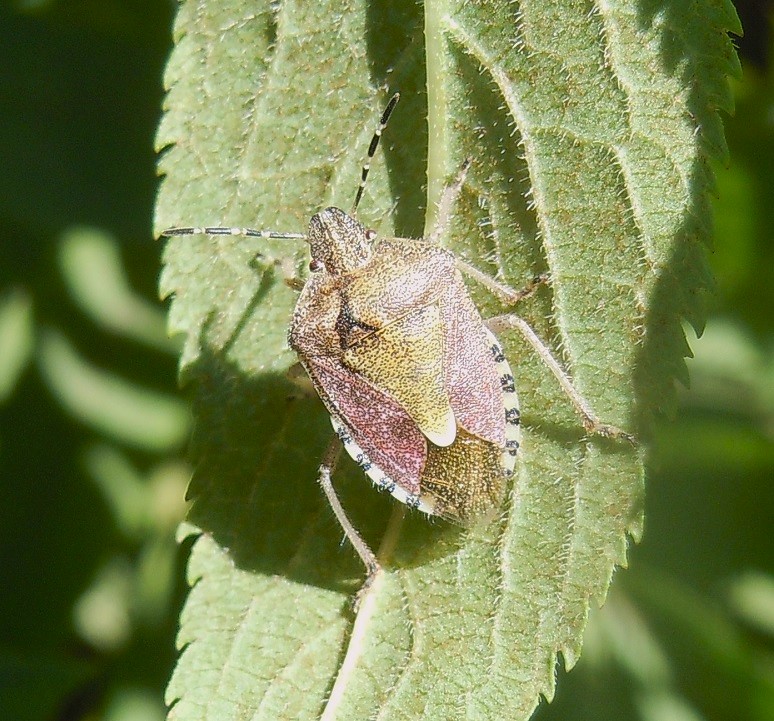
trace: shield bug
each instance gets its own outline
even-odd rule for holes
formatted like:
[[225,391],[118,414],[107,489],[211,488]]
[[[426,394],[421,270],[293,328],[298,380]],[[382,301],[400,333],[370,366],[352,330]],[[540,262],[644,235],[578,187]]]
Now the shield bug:
[[310,247],[310,274],[302,286],[287,338],[331,417],[336,436],[319,468],[319,481],[337,518],[368,570],[367,586],[379,568],[377,558],[349,520],[333,488],[331,477],[341,445],[376,486],[411,507],[464,525],[497,511],[515,465],[520,439],[520,415],[513,375],[495,332],[512,327],[521,331],[550,369],[581,416],[587,431],[613,437],[632,438],[618,428],[601,424],[550,351],[520,317],[507,313],[484,322],[465,288],[463,273],[483,284],[509,305],[530,294],[548,278],[540,276],[521,292],[503,285],[438,246],[469,168],[467,160],[455,181],[445,189],[439,204],[438,223],[426,239],[380,238],[353,217],[362,196],[371,161],[398,98],[397,94],[389,101],[370,144],[351,214],[331,206],[312,216],[306,234],[223,227],[168,229],[163,235],[236,235],[306,240]]

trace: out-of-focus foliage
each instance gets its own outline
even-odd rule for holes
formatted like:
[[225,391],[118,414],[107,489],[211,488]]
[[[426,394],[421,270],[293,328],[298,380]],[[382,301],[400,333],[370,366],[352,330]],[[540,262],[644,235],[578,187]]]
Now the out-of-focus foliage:
[[160,693],[172,666],[174,633],[181,588],[181,553],[173,535],[185,511],[184,493],[190,472],[182,458],[190,429],[189,411],[175,388],[177,343],[166,336],[164,311],[156,299],[157,250],[149,232],[156,181],[152,144],[161,100],[161,76],[173,8],[166,1],[118,0],[108,3],[26,2],[0,8],[0,228],[0,513],[0,718],[17,720],[76,719],[159,721],[165,716]]
[[[174,397],[176,359],[154,304],[159,249],[149,237],[156,179],[153,139],[161,104],[161,71],[168,46],[173,5],[165,0],[122,0],[83,2],[16,0],[0,8],[0,223],[0,550],[0,719],[161,720],[161,695],[174,661],[174,631],[182,590],[182,563],[171,533],[182,513],[187,470],[182,460],[189,420]],[[580,662],[570,675],[560,677],[555,702],[538,710],[538,719],[678,721],[762,720],[774,717],[774,551],[770,527],[774,514],[774,332],[771,309],[774,305],[774,77],[768,68],[746,64],[744,80],[735,85],[737,113],[725,121],[732,164],[717,168],[716,239],[712,257],[719,293],[704,336],[693,343],[692,390],[683,392],[677,418],[660,423],[649,470],[645,536],[603,609],[593,615]],[[769,21],[758,18],[755,33]]]

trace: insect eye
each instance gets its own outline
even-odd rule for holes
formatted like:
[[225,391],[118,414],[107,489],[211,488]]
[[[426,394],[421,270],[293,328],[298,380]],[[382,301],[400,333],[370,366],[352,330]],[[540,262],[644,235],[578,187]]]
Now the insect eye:
[[317,259],[312,259],[309,264],[309,268],[310,272],[315,273],[322,271],[324,268],[323,262]]
[[371,241],[375,239],[377,235],[376,231],[372,229],[367,229],[365,232],[366,240]]

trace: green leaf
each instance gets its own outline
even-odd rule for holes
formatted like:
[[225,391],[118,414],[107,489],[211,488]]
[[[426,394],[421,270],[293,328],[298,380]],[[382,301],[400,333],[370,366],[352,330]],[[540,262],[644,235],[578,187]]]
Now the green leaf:
[[[444,243],[470,263],[518,288],[539,272],[550,270],[552,283],[518,309],[570,370],[578,388],[605,422],[645,432],[652,411],[671,404],[673,378],[685,376],[682,318],[702,324],[701,293],[710,285],[702,246],[709,238],[707,156],[726,152],[717,108],[730,108],[725,77],[738,69],[726,31],[739,29],[730,4],[708,0],[692,4],[427,2],[424,7],[402,0],[384,8],[363,3],[183,3],[166,79],[169,93],[157,142],[165,151],[155,227],[223,224],[302,233],[311,214],[329,204],[350,208],[366,147],[390,87],[403,95],[375,161],[358,217],[381,233],[417,237],[433,223],[438,195],[468,157],[474,163]],[[299,397],[284,376],[293,359],[285,340],[296,296],[274,270],[274,260],[289,258],[302,275],[307,256],[301,241],[192,237],[167,242],[161,293],[172,296],[170,327],[187,335],[180,371],[196,388],[196,474],[188,493],[194,500],[188,531],[196,535],[189,566],[190,594],[180,622],[181,657],[168,689],[171,719],[528,718],[541,696],[552,698],[557,653],[569,668],[577,659],[590,601],[603,601],[615,566],[626,564],[627,537],[641,534],[642,456],[626,444],[586,438],[578,417],[548,370],[518,335],[503,337],[517,381],[525,427],[523,451],[506,512],[495,524],[464,531],[410,513],[406,518],[346,461],[335,481],[347,512],[386,566],[355,614],[351,604],[364,574],[315,486],[316,468],[331,431],[321,403]],[[485,316],[504,312],[490,293],[471,283],[471,291]]]
[[56,330],[46,329],[40,335],[38,362],[44,380],[63,406],[80,420],[97,430],[121,441],[146,450],[164,451],[179,447],[185,440],[189,432],[189,417],[186,407],[179,399],[138,387],[127,380],[92,366],[81,357],[63,334]]
[[0,402],[6,401],[11,395],[26,367],[33,350],[34,342],[32,300],[23,289],[12,289],[0,295]]
[[93,228],[73,227],[63,234],[59,249],[59,258],[63,276],[71,295],[80,308],[101,326],[109,330],[165,352],[177,352],[180,344],[167,336],[164,316],[161,310],[135,293],[128,283],[122,263],[117,241],[101,231]]

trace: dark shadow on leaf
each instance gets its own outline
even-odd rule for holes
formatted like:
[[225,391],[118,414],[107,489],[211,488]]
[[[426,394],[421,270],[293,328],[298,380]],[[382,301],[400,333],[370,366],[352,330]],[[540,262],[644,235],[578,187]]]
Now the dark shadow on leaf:
[[[326,411],[317,398],[299,398],[295,387],[279,372],[250,378],[215,349],[205,347],[187,374],[197,388],[194,411],[197,421],[193,444],[196,469],[187,494],[194,501],[188,519],[227,551],[238,568],[258,573],[283,576],[296,581],[354,594],[364,577],[364,570],[342,533],[316,482],[318,464],[332,433]],[[348,458],[343,457],[333,481],[351,518],[372,547],[378,548],[395,501],[376,492],[362,473]],[[416,528],[410,523],[416,542],[433,546],[439,537],[460,535],[460,530],[440,520],[435,526],[424,521]]]
[[[320,401],[295,398],[293,386],[280,374],[268,374],[251,378],[213,349],[204,347],[198,360],[188,371],[197,386],[195,409],[197,424],[192,445],[197,467],[188,492],[194,502],[188,518],[226,550],[239,568],[270,575],[287,575],[301,582],[335,587],[344,579],[352,579],[358,572],[356,560],[342,554],[335,558],[337,539],[325,521],[325,503],[315,483],[316,471],[329,434],[327,420]],[[328,557],[322,564],[320,555]]]

